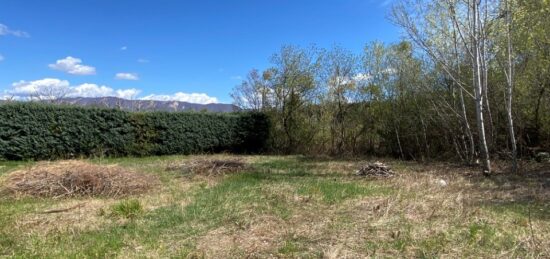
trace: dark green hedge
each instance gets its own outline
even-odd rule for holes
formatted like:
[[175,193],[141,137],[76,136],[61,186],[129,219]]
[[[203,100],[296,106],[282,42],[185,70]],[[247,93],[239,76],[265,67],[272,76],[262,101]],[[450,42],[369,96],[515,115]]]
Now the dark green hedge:
[[233,113],[229,114],[184,112],[175,113],[163,112],[152,112],[134,113],[121,110],[52,105],[36,103],[10,103],[0,105],[0,158],[12,160],[29,159],[49,159],[101,155],[111,156],[185,154],[220,152],[224,151],[246,153],[260,152],[264,148],[269,130],[269,119],[262,113]]

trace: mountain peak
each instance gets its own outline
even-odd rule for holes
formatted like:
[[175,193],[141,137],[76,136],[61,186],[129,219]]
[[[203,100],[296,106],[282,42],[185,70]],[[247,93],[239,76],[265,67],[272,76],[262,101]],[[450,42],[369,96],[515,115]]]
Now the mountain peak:
[[201,104],[177,101],[138,100],[130,100],[117,97],[73,97],[69,98],[64,98],[58,101],[58,103],[83,106],[89,106],[111,108],[118,108],[131,111],[166,111],[170,112],[191,111],[201,111],[205,110],[211,112],[230,112],[239,111],[240,108],[231,104],[213,103],[207,104]]

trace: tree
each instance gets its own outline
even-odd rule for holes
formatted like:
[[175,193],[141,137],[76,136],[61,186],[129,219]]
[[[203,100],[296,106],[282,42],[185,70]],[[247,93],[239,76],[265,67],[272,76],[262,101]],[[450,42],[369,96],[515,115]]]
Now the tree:
[[327,52],[324,58],[323,67],[324,68],[323,79],[325,87],[324,91],[326,96],[324,104],[330,117],[329,121],[330,131],[331,148],[333,154],[342,154],[345,150],[345,145],[351,145],[350,141],[355,137],[353,132],[357,128],[353,126],[351,110],[353,107],[351,103],[357,101],[356,81],[359,79],[356,77],[357,71],[358,58],[350,52],[340,47],[335,47]]
[[491,157],[509,154],[500,150],[511,150],[512,161],[517,169],[517,159],[550,148],[550,2],[537,0],[516,1],[512,0],[401,0],[392,11],[393,21],[404,29],[408,36],[407,40],[395,44],[371,43],[358,55],[340,47],[324,50],[286,46],[273,56],[271,67],[264,72],[252,71],[244,82],[235,88],[233,95],[236,103],[247,109],[260,110],[269,116],[272,122],[271,139],[272,151],[285,153],[379,155],[389,155],[403,159],[457,159],[470,164],[480,158],[483,172],[489,175],[491,168]]
[[57,103],[70,93],[71,91],[69,87],[56,85],[42,85],[38,87],[37,87],[36,91],[28,96],[31,100],[35,99],[41,101],[45,101],[53,103]]
[[271,92],[271,88],[269,84],[271,78],[271,74],[269,70],[267,70],[261,74],[258,70],[254,69],[249,72],[246,79],[239,85],[234,88],[230,96],[234,99],[234,104],[240,107],[248,110],[261,111],[267,109],[270,105]]
[[307,107],[316,103],[316,97],[317,84],[321,60],[320,52],[314,48],[307,50],[292,46],[284,46],[279,53],[273,56],[272,61],[273,65],[270,85],[272,90],[273,96],[274,108],[278,113],[276,120],[277,126],[275,130],[281,130],[281,148],[287,152],[291,153],[296,152],[301,142],[310,142],[313,138],[315,132],[313,123],[306,123],[313,117],[306,114],[312,110]]
[[[488,14],[491,7],[486,1],[473,0],[461,1],[454,0],[434,1],[404,1],[399,5],[395,6],[392,12],[393,21],[407,32],[409,38],[431,58],[434,63],[438,64],[451,80],[474,99],[478,132],[478,144],[481,155],[484,174],[489,174],[491,170],[490,159],[485,126],[485,107],[488,107],[486,99],[487,93],[487,58],[484,52],[488,44],[487,39]],[[448,41],[448,31],[456,31],[460,42],[468,57],[472,72],[471,81],[474,94],[467,91],[467,84],[462,81],[452,65],[453,62],[449,59],[449,47],[453,43]]]
[[513,172],[517,172],[517,149],[514,126],[512,111],[513,94],[514,82],[514,59],[512,37],[513,15],[512,16],[513,10],[512,4],[510,0],[503,0],[503,8],[502,12],[505,20],[505,28],[504,30],[506,46],[506,58],[505,65],[502,65],[506,80],[507,85],[506,90],[506,102],[505,100],[506,108],[506,116],[508,123],[508,131],[511,147],[512,152],[511,153],[513,165]]

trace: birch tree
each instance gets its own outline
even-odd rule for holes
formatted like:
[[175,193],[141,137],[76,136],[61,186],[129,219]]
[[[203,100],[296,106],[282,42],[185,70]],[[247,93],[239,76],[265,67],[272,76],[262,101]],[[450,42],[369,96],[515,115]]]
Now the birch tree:
[[512,111],[514,80],[514,65],[512,35],[512,30],[513,8],[510,0],[503,0],[503,11],[502,11],[505,21],[504,29],[506,49],[506,61],[504,65],[502,65],[506,81],[506,89],[505,93],[506,98],[505,102],[506,106],[506,114],[508,125],[508,133],[510,141],[512,162],[513,164],[512,168],[513,172],[517,172],[517,149],[514,126]]
[[[482,20],[482,17],[486,17],[490,7],[487,1],[473,0],[457,1],[459,0],[408,1],[404,0],[392,9],[392,19],[396,24],[404,29],[410,39],[431,58],[454,83],[465,93],[474,99],[478,136],[478,147],[481,154],[483,173],[490,174],[491,166],[486,134],[485,107],[489,107],[485,99],[487,88],[487,72],[486,68],[487,60],[484,51],[487,44],[487,19]],[[472,73],[470,88],[467,83],[461,79],[448,55],[450,47],[454,44],[447,41],[451,36],[448,32],[456,32],[462,49],[464,49],[469,59]],[[467,90],[473,88],[473,93]],[[436,39],[442,41],[447,42],[437,42]]]

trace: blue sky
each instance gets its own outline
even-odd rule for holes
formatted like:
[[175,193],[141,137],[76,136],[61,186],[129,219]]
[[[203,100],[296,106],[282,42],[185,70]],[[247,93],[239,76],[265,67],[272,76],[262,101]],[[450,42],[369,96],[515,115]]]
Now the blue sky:
[[70,88],[73,94],[80,93],[85,96],[112,95],[135,98],[174,99],[201,102],[231,102],[230,91],[251,68],[263,69],[269,65],[269,58],[285,44],[308,46],[312,44],[328,48],[336,44],[359,53],[367,42],[375,40],[390,42],[398,40],[400,32],[385,17],[391,0],[270,0],[222,1],[204,0],[200,1],[152,0],[0,0],[0,96],[19,96],[44,85]]

